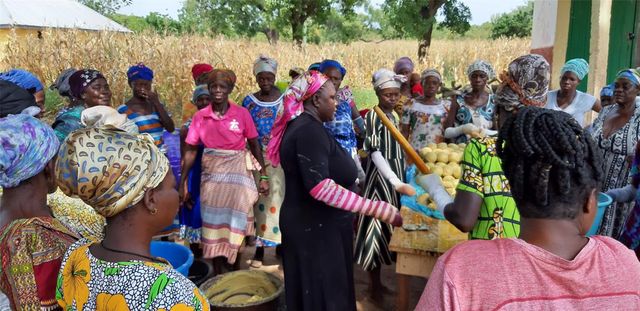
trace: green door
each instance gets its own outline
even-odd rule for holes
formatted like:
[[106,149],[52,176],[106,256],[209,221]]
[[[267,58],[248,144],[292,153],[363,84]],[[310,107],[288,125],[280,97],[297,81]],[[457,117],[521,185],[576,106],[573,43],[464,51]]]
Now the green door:
[[[566,59],[567,61],[574,58],[584,58],[588,63],[590,52],[591,22],[591,16],[592,0],[572,0],[571,4],[569,29],[567,46]],[[581,91],[586,91],[588,83],[588,74],[581,82],[577,89]],[[560,86],[552,86],[552,89],[556,89]]]
[[634,55],[637,48],[637,38],[636,22],[639,8],[637,0],[614,0],[612,3],[611,14],[609,48],[607,74],[607,81],[612,83],[618,71],[635,66]]

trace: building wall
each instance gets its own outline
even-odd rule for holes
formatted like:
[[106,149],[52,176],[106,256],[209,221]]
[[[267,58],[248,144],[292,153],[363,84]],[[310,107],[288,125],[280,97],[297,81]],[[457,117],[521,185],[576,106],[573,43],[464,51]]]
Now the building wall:
[[531,52],[542,55],[551,63],[553,60],[553,49],[555,41],[558,0],[549,0],[536,2],[534,6],[532,35],[531,42]]
[[[2,28],[0,31],[0,61],[5,57],[5,49],[8,44],[10,40],[14,35],[18,38],[25,37],[30,35],[37,36],[38,31],[34,29],[24,29],[18,28],[8,29]],[[0,71],[8,68],[2,68],[2,62],[0,62]]]

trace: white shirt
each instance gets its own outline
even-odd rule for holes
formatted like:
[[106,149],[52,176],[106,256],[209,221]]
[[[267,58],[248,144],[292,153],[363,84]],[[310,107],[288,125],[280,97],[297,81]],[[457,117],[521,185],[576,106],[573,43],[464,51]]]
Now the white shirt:
[[555,90],[548,92],[547,97],[545,108],[565,112],[573,116],[573,118],[577,120],[579,124],[583,127],[585,126],[584,121],[585,113],[590,112],[593,108],[596,101],[595,97],[589,94],[580,91],[576,91],[577,93],[574,99],[568,106],[563,109],[560,108],[557,103],[557,97],[559,90]]

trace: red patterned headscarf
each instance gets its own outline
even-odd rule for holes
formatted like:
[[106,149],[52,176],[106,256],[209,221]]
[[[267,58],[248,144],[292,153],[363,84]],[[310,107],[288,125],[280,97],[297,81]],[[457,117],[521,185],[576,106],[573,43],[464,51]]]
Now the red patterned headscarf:
[[301,114],[304,110],[303,105],[304,101],[308,99],[317,92],[329,80],[325,75],[315,71],[313,72],[306,72],[291,83],[285,92],[283,100],[283,104],[278,112],[272,129],[271,138],[267,148],[267,157],[271,162],[274,167],[280,165],[280,146],[287,124]]

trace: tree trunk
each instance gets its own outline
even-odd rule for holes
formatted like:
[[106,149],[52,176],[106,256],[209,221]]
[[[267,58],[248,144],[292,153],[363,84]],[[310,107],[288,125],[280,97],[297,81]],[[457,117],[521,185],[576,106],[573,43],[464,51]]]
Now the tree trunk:
[[267,38],[269,43],[272,45],[276,45],[278,43],[279,39],[279,33],[277,29],[273,28],[264,28],[263,31]]
[[432,35],[433,30],[435,22],[435,17],[439,8],[445,3],[445,0],[430,0],[426,6],[421,7],[420,12],[421,16],[425,21],[425,26],[426,28],[424,33],[419,44],[418,55],[420,62],[426,62],[428,55],[428,51],[430,47]]
[[298,20],[300,19],[293,18],[291,21],[292,32],[292,36],[293,40],[296,44],[298,47],[302,47],[302,45],[304,38],[304,21]]

